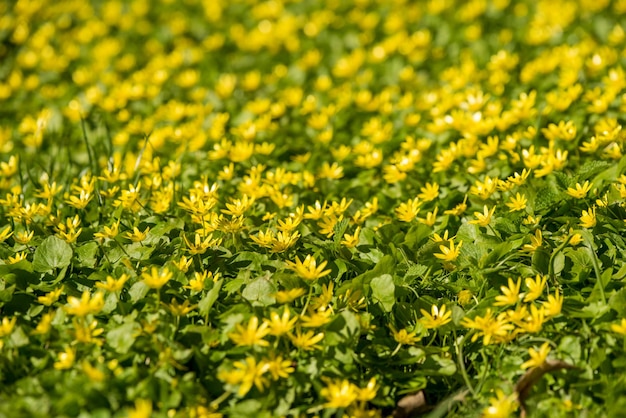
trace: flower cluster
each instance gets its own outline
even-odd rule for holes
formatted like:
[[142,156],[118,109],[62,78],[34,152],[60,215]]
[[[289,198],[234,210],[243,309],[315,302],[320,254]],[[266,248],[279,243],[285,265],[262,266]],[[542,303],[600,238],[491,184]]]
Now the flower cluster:
[[[626,192],[626,70],[625,0],[428,0],[328,0],[55,1],[31,0],[0,3],[0,99],[5,105],[0,124],[0,416],[109,415],[188,417],[324,415],[378,417],[402,410],[402,396],[423,390],[429,403],[465,416],[482,409],[484,416],[503,417],[528,408],[543,414],[584,409],[585,414],[605,415],[619,404],[620,366],[625,359],[626,311],[624,307]],[[531,390],[543,375],[566,363],[585,372],[549,381],[538,394]],[[600,406],[597,392],[608,392]]]

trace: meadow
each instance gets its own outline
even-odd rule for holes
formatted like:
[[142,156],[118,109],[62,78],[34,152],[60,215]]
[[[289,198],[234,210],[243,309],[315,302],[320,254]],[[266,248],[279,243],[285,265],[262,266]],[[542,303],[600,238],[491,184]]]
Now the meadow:
[[18,0],[0,2],[0,417],[195,418],[244,417],[557,417],[620,416],[626,406],[626,170],[624,118],[626,111],[626,0],[90,0]]

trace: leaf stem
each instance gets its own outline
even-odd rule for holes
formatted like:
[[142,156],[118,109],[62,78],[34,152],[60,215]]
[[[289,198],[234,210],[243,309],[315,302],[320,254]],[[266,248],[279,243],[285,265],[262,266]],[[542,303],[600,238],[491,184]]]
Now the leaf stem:
[[556,279],[554,271],[554,262],[555,258],[569,243],[570,242],[573,235],[571,234],[569,235],[568,235],[566,240],[554,250],[550,257],[549,264],[549,268],[548,272],[550,279],[555,283],[553,284],[557,285]]
[[457,357],[457,361],[461,374],[466,385],[473,396],[476,396],[476,393],[467,373],[463,359],[463,346],[466,340],[469,336],[473,334],[473,329],[469,333],[464,335],[458,340],[456,336],[456,331],[454,331],[455,337],[455,350]]
[[586,233],[583,237],[585,242],[585,246],[590,253],[593,266],[596,277],[596,280],[599,284],[600,295],[603,303],[606,304],[607,302],[606,296],[604,288],[604,284],[602,280],[602,276],[600,270],[600,266],[595,252],[593,249],[592,243]]

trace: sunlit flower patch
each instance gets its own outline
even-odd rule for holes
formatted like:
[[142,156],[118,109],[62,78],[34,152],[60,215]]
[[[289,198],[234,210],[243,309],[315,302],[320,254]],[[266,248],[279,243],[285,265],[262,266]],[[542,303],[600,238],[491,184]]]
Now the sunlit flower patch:
[[625,390],[626,281],[626,132],[626,0],[428,0],[298,0],[78,1],[19,0],[0,5],[0,417],[267,417],[274,416],[371,417],[419,415],[470,417],[621,415]]

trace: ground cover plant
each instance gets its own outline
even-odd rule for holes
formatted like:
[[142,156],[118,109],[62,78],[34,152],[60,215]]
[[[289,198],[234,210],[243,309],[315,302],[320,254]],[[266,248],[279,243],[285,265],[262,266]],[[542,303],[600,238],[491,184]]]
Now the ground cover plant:
[[0,417],[260,417],[279,416],[362,417],[399,416],[618,416],[626,405],[626,280],[624,117],[626,110],[626,0],[428,0],[258,0],[61,1],[19,0],[0,5]]

